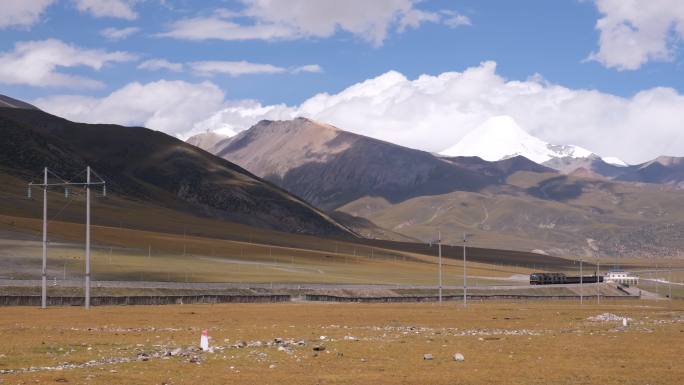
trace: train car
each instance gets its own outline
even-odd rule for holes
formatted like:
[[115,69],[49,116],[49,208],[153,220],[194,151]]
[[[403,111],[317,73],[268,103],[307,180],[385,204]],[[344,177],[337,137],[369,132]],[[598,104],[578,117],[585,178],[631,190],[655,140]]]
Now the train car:
[[592,283],[603,282],[603,277],[601,276],[591,275],[593,276],[582,276],[584,277],[576,276],[572,276],[566,277],[566,279],[564,283],[571,284],[588,283]]
[[565,282],[566,276],[562,273],[534,273],[530,275],[530,284],[533,285],[561,284]]
[[592,283],[603,282],[603,277],[594,275],[590,276],[567,276],[563,273],[534,273],[530,275],[530,285],[539,285],[562,284],[573,284],[586,283]]

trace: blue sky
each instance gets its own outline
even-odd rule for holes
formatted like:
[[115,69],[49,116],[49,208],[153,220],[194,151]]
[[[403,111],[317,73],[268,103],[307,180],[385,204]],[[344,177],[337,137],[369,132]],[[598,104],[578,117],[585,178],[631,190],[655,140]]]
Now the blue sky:
[[[406,78],[403,84],[421,88],[413,81],[423,74],[466,73],[469,69],[482,68],[482,62],[496,62],[495,70],[486,76],[494,80],[527,82],[526,86],[540,85],[549,94],[556,85],[584,98],[587,90],[598,93],[608,106],[615,97],[629,111],[636,109],[634,95],[664,87],[673,93],[666,104],[679,103],[684,86],[681,40],[684,30],[684,11],[676,0],[653,0],[647,8],[634,0],[517,0],[451,0],[390,0],[337,2],[328,0],[251,0],[229,1],[145,0],[9,0],[8,7],[0,12],[0,93],[37,103],[43,108],[77,120],[98,121],[96,107],[133,83],[148,85],[179,80],[185,86],[209,84],[217,95],[205,103],[216,108],[183,117],[183,126],[196,126],[194,130],[162,127],[150,119],[179,106],[157,104],[144,111],[131,111],[129,116],[106,115],[107,119],[126,124],[144,124],[182,137],[197,131],[197,124],[223,109],[254,102],[263,108],[283,104],[291,110],[261,114],[240,110],[241,120],[231,120],[226,111],[218,126],[200,125],[207,129],[221,128],[237,132],[257,118],[307,113],[365,134],[432,151],[440,150],[437,144],[411,140],[400,126],[389,133],[376,129],[363,131],[360,123],[320,109],[314,111],[301,105],[319,92],[342,96],[346,88],[395,70]],[[626,124],[618,120],[580,123],[586,127],[573,134],[570,126],[560,129],[524,116],[515,116],[525,129],[547,140],[568,141],[623,156],[631,151],[627,143],[613,149],[582,137],[593,128],[608,130],[607,124]],[[460,128],[444,127],[453,142],[491,114],[507,112],[514,107],[498,107],[470,119],[455,119]],[[631,161],[641,160],[661,152],[684,153],[684,149],[670,145],[658,153],[658,146]],[[142,69],[146,61],[164,59],[176,69]],[[132,32],[126,37],[106,38],[105,29],[128,30]],[[231,74],[237,62],[244,62],[246,74]],[[676,127],[663,127],[663,144]],[[24,49],[14,47],[29,42],[41,42]],[[576,124],[558,116],[559,125]],[[207,23],[218,23],[218,30],[205,27]],[[473,110],[463,110],[461,116],[473,116]],[[60,79],[60,75],[74,75],[78,78]],[[2,66],[21,68],[2,71]],[[597,28],[602,19],[607,27]],[[165,83],[169,88],[180,83]],[[246,113],[255,119],[243,119]]]
[[[225,8],[239,12],[245,5],[239,1],[168,1],[166,6],[156,1],[143,2],[134,6],[138,17],[134,20],[109,17],[93,17],[78,11],[70,1],[62,1],[48,7],[42,20],[31,27],[7,28],[0,36],[0,51],[10,51],[16,41],[56,38],[81,47],[128,51],[144,58],[165,58],[170,61],[225,60],[272,64],[288,68],[315,62],[323,68],[323,74],[293,74],[249,75],[237,77],[219,76],[211,79],[225,90],[229,98],[240,99],[249,98],[268,103],[299,103],[317,92],[336,92],[352,84],[394,69],[412,79],[424,73],[435,74],[450,71],[460,71],[486,60],[497,61],[499,73],[508,79],[524,79],[536,73],[550,81],[574,88],[593,88],[606,92],[624,96],[655,86],[670,86],[681,92],[684,85],[684,69],[680,62],[648,63],[637,71],[619,71],[603,67],[599,62],[584,61],[590,53],[596,50],[599,33],[594,27],[600,15],[593,2],[572,0],[549,1],[539,0],[504,1],[480,1],[427,1],[418,4],[420,9],[432,11],[452,9],[468,17],[473,25],[454,28],[431,23],[401,32],[392,31],[382,46],[377,47],[348,32],[341,31],[329,38],[312,37],[291,41],[222,41],[218,40],[188,41],[155,36],[180,18],[211,13],[215,8]],[[104,81],[108,87],[84,93],[102,95],[131,81],[147,82],[162,78],[198,81],[202,78],[186,73],[158,73],[136,69],[137,62],[107,67],[99,71],[83,68],[74,68],[67,72],[78,73]],[[3,86],[5,92],[28,100],[47,95],[65,93],[61,87]],[[122,28],[136,27],[142,30],[128,38],[114,41],[101,36],[100,31],[106,28]]]

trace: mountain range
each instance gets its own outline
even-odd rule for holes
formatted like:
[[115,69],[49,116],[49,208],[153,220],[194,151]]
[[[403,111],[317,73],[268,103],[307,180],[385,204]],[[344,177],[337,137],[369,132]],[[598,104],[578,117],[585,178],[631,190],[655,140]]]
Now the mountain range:
[[[488,160],[477,156],[450,156],[461,153],[458,146],[443,154],[433,154],[354,134],[333,126],[303,118],[287,121],[263,121],[233,137],[207,139],[205,133],[190,139],[193,144],[209,143],[206,150],[234,163],[329,212],[340,212],[365,219],[386,230],[421,240],[433,239],[439,230],[446,241],[457,243],[464,232],[473,233],[480,242],[492,247],[507,247],[559,255],[674,255],[684,250],[684,241],[678,238],[684,228],[684,208],[680,208],[683,162],[678,158],[661,158],[639,165],[615,165],[580,147],[547,145],[519,133],[495,135],[495,129],[501,122],[511,125],[507,118],[496,118],[485,125],[488,134],[479,136],[496,141],[490,151],[484,143],[478,146],[489,151]],[[465,143],[476,143],[474,134]],[[525,155],[533,157],[542,164],[530,160]],[[509,148],[525,150],[510,152]]]
[[[51,171],[68,179],[81,175],[87,164],[107,181],[109,190],[132,205],[145,201],[152,206],[166,208],[263,228],[295,233],[345,237],[357,237],[354,233],[323,212],[303,200],[231,163],[166,134],[140,127],[125,127],[116,125],[75,123],[49,114],[20,101],[2,95],[0,99],[0,179],[12,181],[29,178],[39,183],[43,167],[47,166]],[[0,215],[23,207],[23,201],[13,205],[3,205]]]
[[521,156],[565,174],[574,174],[580,176],[611,179],[612,180],[676,185],[680,187],[684,186],[684,174],[683,158],[661,156],[651,161],[636,165],[630,165],[615,157],[602,157],[580,146],[551,144],[531,135],[517,124],[511,116],[497,116],[489,119],[466,135],[455,145],[443,151],[439,155],[447,157],[460,156],[476,156],[488,161],[497,161],[516,156]]

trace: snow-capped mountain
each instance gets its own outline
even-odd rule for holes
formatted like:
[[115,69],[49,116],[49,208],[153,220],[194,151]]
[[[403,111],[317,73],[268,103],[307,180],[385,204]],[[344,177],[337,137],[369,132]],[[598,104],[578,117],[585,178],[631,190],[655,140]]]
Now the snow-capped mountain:
[[616,157],[603,157],[602,160],[607,163],[615,166],[624,167],[628,167],[629,165],[620,159]]
[[616,158],[610,158],[602,159],[597,155],[588,150],[578,146],[570,145],[559,145],[551,144],[531,135],[518,125],[511,116],[496,116],[489,119],[466,135],[455,145],[443,151],[439,155],[451,157],[458,156],[477,156],[488,161],[495,161],[510,158],[516,156],[523,156],[535,162],[566,172],[572,172],[576,160],[584,160],[591,161],[602,160],[606,163],[618,166],[627,166],[624,162]]

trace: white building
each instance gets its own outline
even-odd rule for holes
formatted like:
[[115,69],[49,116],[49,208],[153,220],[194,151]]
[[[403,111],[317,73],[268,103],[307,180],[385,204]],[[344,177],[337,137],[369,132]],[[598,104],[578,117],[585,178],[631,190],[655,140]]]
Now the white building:
[[617,270],[613,271],[609,271],[604,277],[604,282],[611,282],[619,284],[634,285],[638,285],[639,278],[638,276],[628,272]]

